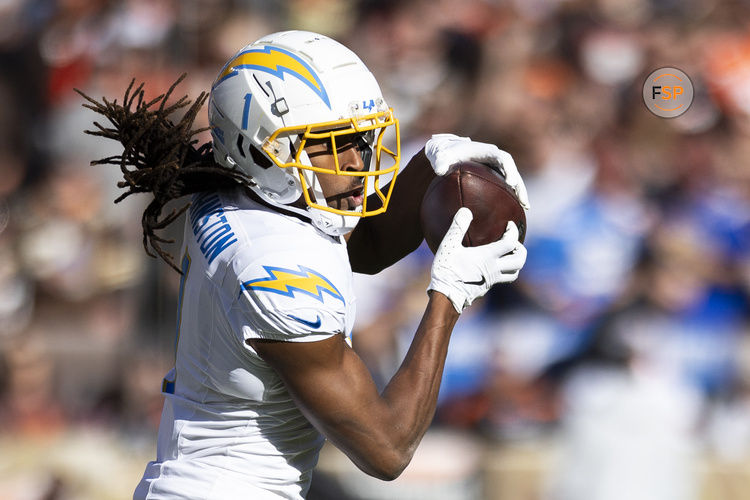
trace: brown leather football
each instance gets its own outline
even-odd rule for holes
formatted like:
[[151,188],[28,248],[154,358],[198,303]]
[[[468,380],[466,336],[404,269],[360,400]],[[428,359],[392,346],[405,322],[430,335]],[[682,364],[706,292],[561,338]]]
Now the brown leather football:
[[466,246],[477,246],[499,240],[505,232],[508,221],[513,220],[519,228],[519,241],[524,242],[526,230],[526,220],[525,213],[514,192],[508,185],[500,174],[485,165],[475,162],[462,162],[452,166],[445,175],[437,177],[432,181],[423,197],[420,214],[423,234],[428,245],[432,252],[436,252],[459,207],[468,207],[472,212],[474,217],[462,243]]

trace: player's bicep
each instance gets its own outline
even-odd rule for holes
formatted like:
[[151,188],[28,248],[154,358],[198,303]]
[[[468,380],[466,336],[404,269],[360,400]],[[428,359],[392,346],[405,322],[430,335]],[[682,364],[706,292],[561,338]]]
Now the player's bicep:
[[343,335],[337,335],[328,339],[314,342],[298,343],[258,340],[248,340],[251,347],[280,375],[296,403],[308,419],[330,440],[363,468],[368,466],[363,461],[379,460],[377,455],[388,449],[388,420],[383,402],[369,372],[359,356],[346,344]]
[[336,415],[348,406],[357,407],[380,398],[377,389],[366,367],[359,357],[346,343],[343,335],[336,335],[328,339],[314,342],[299,343],[262,340],[248,340],[249,344],[279,375],[284,381],[291,395],[304,411],[310,413],[312,418],[321,423],[335,423]]

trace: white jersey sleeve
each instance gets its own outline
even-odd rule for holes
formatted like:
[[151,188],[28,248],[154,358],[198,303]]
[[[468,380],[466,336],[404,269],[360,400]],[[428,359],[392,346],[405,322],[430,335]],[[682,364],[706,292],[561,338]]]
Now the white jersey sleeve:
[[[195,214],[191,213],[192,231],[197,237],[192,239],[187,250],[194,254],[200,252],[199,259],[205,272],[221,290],[224,316],[241,343],[247,347],[247,339],[264,339],[297,342],[317,341],[339,334],[345,334],[349,339],[354,317],[354,302],[352,278],[345,242],[323,235],[310,224],[265,209],[244,198],[224,195],[212,203],[212,197],[197,199]],[[201,240],[202,228],[216,232],[215,225],[223,220],[238,242],[217,255],[213,263],[204,257],[212,255],[209,235]]]
[[353,323],[355,311],[351,270],[345,242],[322,234],[310,224],[268,209],[239,194],[230,192],[199,196],[194,199],[186,229],[187,252],[194,259],[192,272],[204,276],[219,289],[222,311],[193,311],[193,313],[226,322],[241,344],[247,348],[247,339],[264,339],[296,342],[321,340],[342,333],[349,337]]
[[347,298],[344,294],[348,287],[341,272],[322,259],[307,263],[298,252],[285,252],[257,260],[238,273],[236,284],[236,297],[228,312],[228,316],[236,331],[242,331],[243,340],[256,338],[289,341],[313,341],[320,340],[342,333],[347,333]]

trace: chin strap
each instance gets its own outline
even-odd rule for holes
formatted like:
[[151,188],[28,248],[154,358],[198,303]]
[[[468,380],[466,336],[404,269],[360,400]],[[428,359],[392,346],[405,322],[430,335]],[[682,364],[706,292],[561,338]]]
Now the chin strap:
[[[302,169],[302,175],[309,190],[312,190],[312,201],[321,206],[328,207],[324,194],[316,173],[311,170]],[[302,150],[299,156],[299,160],[302,165],[313,167],[306,151]]]
[[[311,224],[324,233],[332,237],[339,237],[353,230],[361,217],[355,216],[348,216],[336,214],[305,205],[304,207],[299,207],[288,204],[282,204],[266,196],[259,186],[251,186],[248,190],[254,200],[267,207],[286,215],[290,215]],[[324,207],[328,207],[319,181],[315,172],[305,169],[301,169],[301,174],[304,178],[308,188],[312,193],[311,201]],[[298,176],[300,172],[297,168],[289,167],[290,178],[299,183],[300,181]],[[300,164],[311,166],[309,158],[304,149],[300,154]]]
[[[316,227],[328,235],[338,237],[352,231],[359,221],[360,217],[354,216],[348,216],[336,214],[312,207],[307,207],[307,211],[310,216],[313,223]],[[312,192],[312,201],[321,206],[325,207],[329,206],[326,200],[316,173],[310,170],[303,169],[302,174],[309,188]],[[300,163],[307,166],[312,166],[309,157],[304,150],[300,154]]]
[[313,219],[307,211],[298,211],[290,209],[286,206],[274,204],[269,202],[251,188],[246,188],[246,192],[250,198],[251,198],[256,202],[268,208],[288,216],[294,217],[304,222],[311,223]]

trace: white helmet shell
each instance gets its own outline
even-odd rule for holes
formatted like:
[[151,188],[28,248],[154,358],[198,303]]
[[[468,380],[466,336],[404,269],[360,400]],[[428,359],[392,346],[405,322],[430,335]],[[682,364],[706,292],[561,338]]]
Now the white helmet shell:
[[[320,169],[313,168],[303,149],[307,132],[334,129],[350,128],[347,133],[360,133],[364,130],[380,130],[381,136],[388,126],[394,126],[398,145],[398,124],[385,102],[376,80],[357,55],[341,44],[323,35],[301,31],[287,31],[269,35],[241,49],[224,66],[212,86],[209,103],[209,120],[212,130],[215,161],[226,168],[238,169],[249,177],[251,189],[267,203],[305,215],[320,229],[330,235],[339,235],[351,230],[361,216],[373,215],[367,211],[342,211],[328,208],[315,176]],[[381,137],[370,145],[376,148],[377,165],[374,172],[363,173],[366,181],[372,176],[397,172],[400,150],[397,144],[395,153],[385,148]],[[380,170],[381,147],[394,158],[394,168]],[[382,200],[382,212],[387,206],[390,189]],[[299,203],[303,198],[307,205]]]

